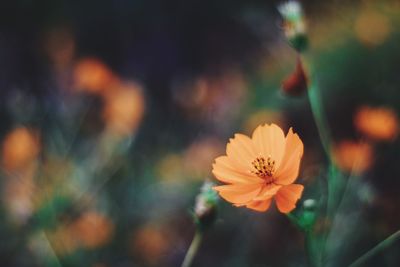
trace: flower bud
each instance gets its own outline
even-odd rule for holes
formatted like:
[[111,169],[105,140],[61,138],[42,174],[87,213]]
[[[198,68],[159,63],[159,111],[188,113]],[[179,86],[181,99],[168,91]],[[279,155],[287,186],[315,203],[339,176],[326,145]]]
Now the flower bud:
[[303,202],[303,206],[305,210],[309,210],[311,211],[315,210],[316,206],[317,206],[317,202],[313,199],[307,199]]
[[317,212],[318,204],[316,200],[314,199],[306,199],[303,203],[303,208],[299,216],[299,223],[304,230],[308,230],[312,228],[316,221],[317,217]]
[[303,10],[301,4],[297,1],[291,0],[287,2],[282,4],[277,8],[283,18],[283,24],[285,35],[289,43],[299,52],[303,52],[307,48],[308,44],[308,40],[306,30],[306,26],[305,24]]
[[215,221],[217,213],[217,203],[219,198],[215,190],[214,191],[212,187],[216,184],[206,181],[203,185],[196,199],[194,210],[194,218],[196,223],[200,230],[205,230],[211,226],[212,226]]
[[296,68],[293,73],[288,76],[283,82],[282,85],[282,89],[285,94],[293,96],[298,96],[300,95],[307,90],[307,77],[304,70],[300,57],[298,57],[297,60]]

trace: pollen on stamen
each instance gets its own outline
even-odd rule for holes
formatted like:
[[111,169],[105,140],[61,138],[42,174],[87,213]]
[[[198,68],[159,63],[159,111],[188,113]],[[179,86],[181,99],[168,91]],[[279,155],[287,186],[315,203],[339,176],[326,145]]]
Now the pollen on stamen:
[[251,172],[255,174],[259,177],[265,180],[267,184],[270,184],[274,182],[273,174],[275,170],[275,161],[271,159],[273,158],[269,155],[266,161],[265,158],[261,156],[257,157],[252,163],[252,164],[254,168],[256,170]]

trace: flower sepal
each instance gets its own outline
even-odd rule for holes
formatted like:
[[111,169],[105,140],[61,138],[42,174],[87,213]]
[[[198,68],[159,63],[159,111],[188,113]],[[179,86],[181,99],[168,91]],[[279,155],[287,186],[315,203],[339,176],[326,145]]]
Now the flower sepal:
[[302,33],[299,33],[299,34],[289,37],[288,38],[288,42],[297,52],[301,53],[307,50],[309,43],[307,35]]

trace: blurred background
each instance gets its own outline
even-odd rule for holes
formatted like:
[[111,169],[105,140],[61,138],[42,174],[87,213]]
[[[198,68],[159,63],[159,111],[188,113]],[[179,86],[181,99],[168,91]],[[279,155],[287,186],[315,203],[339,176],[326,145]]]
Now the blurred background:
[[[307,187],[302,199],[317,199],[320,194],[320,182],[327,170],[327,159],[322,148],[307,96],[290,97],[281,92],[281,82],[296,69],[296,52],[287,44],[282,28],[282,20],[276,8],[280,1],[143,0],[51,1],[15,0],[0,3],[0,140],[1,144],[0,265],[13,267],[48,266],[123,267],[128,266],[180,266],[195,230],[191,216],[196,196],[205,178],[214,181],[210,167],[216,157],[224,154],[226,143],[237,131],[249,135],[260,123],[276,123],[286,131],[292,126],[304,141],[305,151],[299,181]],[[398,118],[400,110],[400,1],[327,1],[303,1],[309,40],[305,67],[312,65],[313,77],[318,83],[334,143],[333,158],[340,168],[355,175],[333,227],[329,245],[331,266],[346,266],[384,238],[400,228],[400,148]],[[237,208],[221,201],[218,208],[217,222],[206,235],[193,266],[255,267],[268,266],[307,266],[302,235],[275,207],[264,214]],[[399,242],[370,260],[367,266],[400,266],[400,243]]]

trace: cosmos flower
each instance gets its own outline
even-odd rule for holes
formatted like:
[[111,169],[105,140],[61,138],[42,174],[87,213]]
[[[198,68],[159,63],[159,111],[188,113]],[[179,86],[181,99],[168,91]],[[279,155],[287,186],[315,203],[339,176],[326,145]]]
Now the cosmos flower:
[[301,158],[303,154],[303,144],[298,135],[290,129],[286,137],[281,128],[274,124],[269,125],[265,124],[257,127],[253,133],[252,138],[241,134],[235,134],[234,138],[228,143],[226,151],[228,155],[217,158],[213,166],[213,173],[218,180],[227,184],[214,187],[221,197],[237,206],[243,206],[258,211],[265,211],[269,208],[273,197],[280,212],[287,213],[294,209],[297,201],[302,196],[303,186],[298,184],[294,184],[299,172]]

